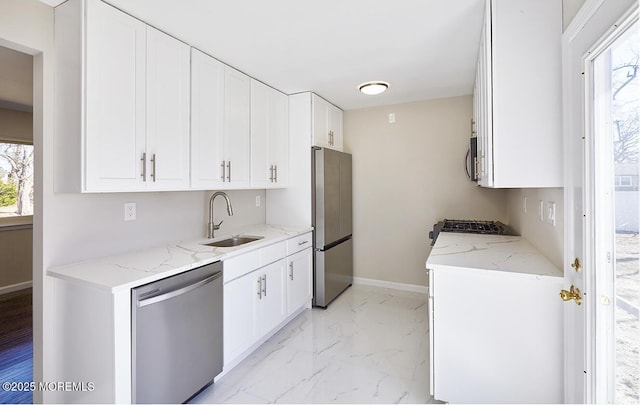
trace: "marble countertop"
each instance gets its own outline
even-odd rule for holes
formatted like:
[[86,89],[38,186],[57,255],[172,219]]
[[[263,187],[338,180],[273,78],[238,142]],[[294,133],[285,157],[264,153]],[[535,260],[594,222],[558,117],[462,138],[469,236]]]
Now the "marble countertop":
[[[220,260],[224,260],[262,247],[288,239],[311,231],[313,227],[290,227],[261,224],[243,227],[229,232],[217,232],[214,239],[203,239],[176,243],[161,247],[115,256],[89,260],[77,263],[50,268],[46,273],[50,276],[70,280],[113,292],[131,288],[167,277]],[[223,248],[206,246],[202,244],[224,239],[237,235],[263,236],[263,239],[238,246]]]
[[426,262],[426,268],[433,270],[451,268],[465,268],[535,275],[562,277],[562,271],[555,266],[527,240],[519,236],[485,235],[445,232],[440,232]]

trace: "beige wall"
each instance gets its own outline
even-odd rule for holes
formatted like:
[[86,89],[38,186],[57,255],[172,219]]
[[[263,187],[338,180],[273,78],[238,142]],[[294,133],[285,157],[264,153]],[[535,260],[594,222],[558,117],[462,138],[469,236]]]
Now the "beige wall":
[[[563,188],[550,188],[546,189],[514,189],[508,191],[508,197],[507,212],[509,224],[514,230],[528,240],[550,260],[557,268],[562,269],[563,251],[564,203]],[[549,201],[556,203],[556,226],[547,222],[547,209]],[[544,221],[539,221],[539,200],[544,202]],[[523,197],[526,197],[527,210],[525,214]]]
[[28,282],[32,281],[32,229],[30,228],[7,231],[0,229],[0,269],[0,289],[17,284]]
[[[0,229],[0,257],[4,258],[0,262],[0,288],[31,281],[33,268],[32,263],[32,229]],[[6,141],[33,142],[33,125],[31,113],[11,110],[0,108],[0,140]],[[0,64],[2,59],[0,53]]]
[[[472,96],[464,96],[374,108],[346,111],[344,116],[345,150],[353,155],[354,276],[364,278],[419,285],[427,285],[425,262],[430,249],[428,235],[434,223],[446,218],[468,218],[506,221],[506,191],[479,188],[466,179],[463,160],[468,147],[470,121],[472,113]],[[388,113],[395,113],[396,123],[388,124]]]
[[0,108],[0,140],[9,141],[14,141],[32,143],[33,141],[33,134],[32,113],[12,110]]

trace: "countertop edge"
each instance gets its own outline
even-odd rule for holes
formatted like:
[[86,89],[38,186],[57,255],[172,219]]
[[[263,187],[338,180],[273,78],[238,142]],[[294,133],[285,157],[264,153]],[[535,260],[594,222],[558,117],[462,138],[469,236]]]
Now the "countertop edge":
[[[556,266],[528,240],[521,236],[479,235],[460,233],[446,233],[446,240],[439,238],[429,254],[425,263],[425,269],[430,270],[453,269],[467,269],[481,271],[526,275],[537,277],[563,277],[564,275],[561,269]],[[542,266],[544,270],[539,272],[517,266],[517,263],[513,263],[507,267],[501,268],[495,263],[507,261],[513,257],[523,260],[530,260],[539,261],[538,265]],[[488,261],[497,268],[492,268],[483,263],[476,266],[470,265],[469,260],[465,255],[470,254],[479,255],[482,250],[493,259]],[[458,253],[454,251],[445,253],[447,260],[442,260],[443,254],[433,255],[435,248],[447,248],[452,245],[462,245],[466,248],[471,247]],[[494,249],[489,247],[504,245],[505,242],[510,243],[515,242],[520,245],[524,245],[524,251],[515,250],[510,252],[501,247]],[[476,248],[476,244],[480,244],[483,248]],[[445,245],[438,247],[438,242]],[[444,263],[437,261],[449,261]],[[456,256],[460,256],[459,260]]]
[[[227,232],[213,239],[198,239],[185,242],[179,241],[169,244],[118,255],[97,258],[51,267],[45,273],[50,277],[76,283],[114,294],[155,281],[182,273],[214,262],[221,261],[272,245],[313,231],[313,226],[286,226],[259,224],[258,225],[241,227],[240,232]],[[186,264],[176,266],[163,264],[161,266],[170,268],[160,271],[148,271],[133,269],[126,269],[126,271],[135,273],[139,271],[141,276],[133,276],[134,279],[113,285],[108,282],[99,282],[97,275],[100,271],[93,272],[87,269],[93,266],[111,267],[114,272],[118,266],[118,260],[128,261],[146,255],[150,255],[159,250],[169,250],[189,246],[198,246],[202,247],[202,243],[211,240],[221,239],[240,234],[253,234],[257,236],[262,236],[260,230],[287,232],[281,235],[266,237],[258,241],[247,244],[249,246],[240,246],[228,248],[213,248],[210,253],[205,250],[198,252],[204,255],[208,254],[212,255]]]

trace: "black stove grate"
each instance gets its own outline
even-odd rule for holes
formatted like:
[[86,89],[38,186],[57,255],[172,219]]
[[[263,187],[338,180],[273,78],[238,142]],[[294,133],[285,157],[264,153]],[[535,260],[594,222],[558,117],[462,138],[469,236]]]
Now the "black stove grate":
[[501,234],[501,229],[495,222],[491,221],[458,220],[449,220],[445,219],[443,226],[441,230],[447,232],[479,233],[484,234]]
[[451,232],[464,233],[481,234],[504,235],[515,235],[509,227],[497,221],[458,220],[452,220],[446,219],[434,225],[433,231],[429,232],[429,236],[432,240],[431,246],[434,245],[438,235],[441,232]]

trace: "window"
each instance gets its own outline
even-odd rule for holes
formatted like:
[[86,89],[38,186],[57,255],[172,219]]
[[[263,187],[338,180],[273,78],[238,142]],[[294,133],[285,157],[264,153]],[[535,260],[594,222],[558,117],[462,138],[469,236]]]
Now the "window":
[[0,225],[3,218],[29,216],[33,215],[33,203],[34,199],[33,192],[33,163],[34,159],[33,152],[33,145],[11,142],[4,142],[0,141]]
[[615,176],[615,186],[618,187],[632,187],[632,180],[631,176]]

